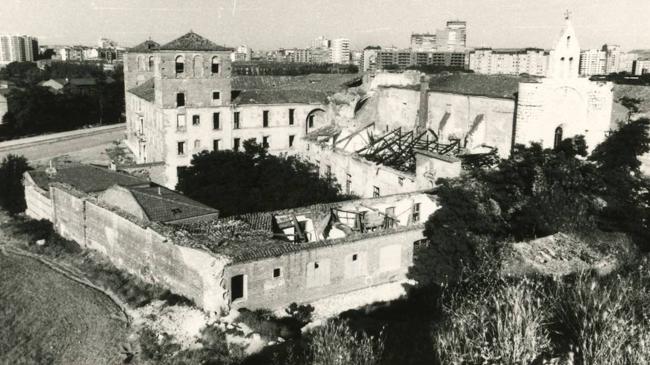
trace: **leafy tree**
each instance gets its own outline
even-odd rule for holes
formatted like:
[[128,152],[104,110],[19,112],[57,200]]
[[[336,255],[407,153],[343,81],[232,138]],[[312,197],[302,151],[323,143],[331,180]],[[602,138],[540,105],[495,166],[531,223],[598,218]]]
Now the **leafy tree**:
[[455,276],[462,263],[472,266],[476,264],[487,254],[493,254],[498,248],[499,242],[510,240],[525,240],[552,234],[560,231],[579,232],[593,230],[596,226],[596,217],[600,209],[598,194],[602,185],[596,168],[591,164],[577,157],[586,155],[586,146],[582,137],[563,141],[557,149],[543,149],[538,143],[527,147],[517,145],[508,159],[501,161],[494,170],[472,170],[457,178],[439,180],[436,192],[441,208],[431,215],[425,225],[425,234],[431,245],[418,254],[412,275],[421,282],[427,282],[432,273],[430,268],[434,267],[442,271],[433,273],[435,278],[441,275]]
[[269,155],[266,150],[252,140],[244,141],[244,151],[204,151],[194,156],[190,167],[180,171],[177,189],[191,198],[220,210],[223,216],[253,212],[275,210],[343,200],[347,197],[339,193],[340,187],[333,179],[320,177],[316,171],[316,166],[293,156],[281,157]]
[[26,159],[22,156],[17,156],[11,154],[4,158],[0,166],[0,206],[11,214],[17,214],[25,211],[26,207],[24,189],[22,182],[23,177],[23,173],[31,169]]
[[612,132],[608,138],[595,149],[590,158],[596,165],[604,184],[603,198],[607,203],[601,218],[601,225],[606,229],[626,232],[630,234],[647,250],[650,240],[650,180],[640,172],[641,162],[638,157],[643,154],[650,152],[650,137],[649,132],[650,120],[642,119],[625,124],[621,124],[617,130]]

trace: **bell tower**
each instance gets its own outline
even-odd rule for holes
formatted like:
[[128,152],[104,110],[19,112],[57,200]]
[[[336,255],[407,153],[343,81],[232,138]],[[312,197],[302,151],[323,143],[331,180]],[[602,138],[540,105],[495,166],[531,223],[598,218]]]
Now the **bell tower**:
[[565,24],[562,30],[559,38],[555,44],[554,49],[550,52],[548,78],[563,79],[577,78],[579,74],[580,47],[573,27],[570,19],[571,13],[567,10],[565,14]]

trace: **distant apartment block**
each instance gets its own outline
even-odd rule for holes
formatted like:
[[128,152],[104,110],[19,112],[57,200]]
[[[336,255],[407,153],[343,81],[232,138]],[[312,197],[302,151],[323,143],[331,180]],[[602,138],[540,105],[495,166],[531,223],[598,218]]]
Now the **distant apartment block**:
[[351,60],[351,51],[350,40],[345,38],[339,38],[331,41],[331,63],[349,64]]
[[377,70],[377,60],[378,52],[382,49],[379,47],[366,47],[362,54],[360,70],[363,72],[373,72]]
[[438,29],[435,34],[431,33],[413,33],[411,36],[411,41],[410,45],[412,50],[416,52],[421,52],[442,51],[453,52],[464,51],[466,48],[466,43],[467,25],[465,21],[453,20],[455,21],[447,21],[445,29]]
[[37,38],[25,35],[0,35],[0,67],[8,64],[12,62],[30,62],[34,60],[38,54],[39,48]]
[[603,75],[607,73],[606,69],[607,59],[606,52],[599,49],[581,50],[580,57],[580,64],[579,71],[581,76]]
[[650,74],[650,60],[636,60],[635,62],[634,60],[633,73],[635,75],[639,75]]
[[606,44],[599,49],[591,49],[581,51],[580,60],[580,75],[584,76],[599,75],[603,75],[613,73],[624,72],[633,73],[633,64],[637,57],[635,54],[628,54],[622,51],[620,46],[616,45]]
[[377,52],[376,67],[379,70],[394,68],[396,65],[400,70],[410,66],[423,66],[425,65],[461,68],[466,68],[466,52],[415,52],[411,50],[380,50]]
[[549,57],[549,53],[542,49],[537,48],[505,49],[479,48],[469,52],[469,69],[480,74],[503,74],[514,75],[527,74],[537,76],[545,76],[548,67]]

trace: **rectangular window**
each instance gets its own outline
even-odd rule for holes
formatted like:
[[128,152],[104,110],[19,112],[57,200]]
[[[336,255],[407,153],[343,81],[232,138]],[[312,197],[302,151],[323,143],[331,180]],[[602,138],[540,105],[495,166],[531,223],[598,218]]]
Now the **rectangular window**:
[[216,63],[214,59],[213,62],[211,66],[211,70],[212,74],[218,74],[219,72],[219,63]]
[[186,122],[185,115],[180,114],[178,115],[177,116],[177,129],[180,130],[184,130],[186,127]]
[[413,222],[419,222],[420,220],[420,203],[415,203],[413,206],[412,212]]
[[289,146],[290,148],[293,147],[295,137],[294,135],[290,135],[289,138]]
[[373,186],[373,198],[380,197],[380,188],[376,186]]
[[281,277],[281,269],[279,268],[275,268],[273,271],[273,277],[276,278]]
[[352,257],[352,261],[357,261],[358,257],[358,256],[357,254],[353,254]]
[[177,154],[180,155],[184,155],[185,153],[185,142],[178,142],[177,145]]
[[195,126],[200,125],[200,116],[198,115],[193,115],[192,118],[192,124]]
[[245,299],[246,291],[246,281],[244,275],[236,275],[231,278],[231,302],[240,299]]
[[240,147],[240,138],[234,138],[233,145],[233,149],[234,151],[238,151]]
[[220,98],[220,92],[216,91],[212,93],[212,99],[215,100],[219,100]]
[[263,136],[262,141],[262,146],[266,148],[270,147],[269,146],[269,137],[267,136]]
[[213,151],[219,151],[220,147],[220,141],[219,139],[215,139],[214,141],[213,139]]
[[265,110],[264,112],[263,110],[263,127],[265,128],[269,126],[269,111]]
[[233,128],[235,129],[239,129],[240,127],[240,112],[234,112],[234,124]]
[[185,97],[184,93],[177,93],[176,96],[176,106],[179,107],[185,106]]
[[295,109],[289,109],[289,125],[294,125],[294,119]]
[[195,140],[194,143],[194,148],[195,150],[199,150],[201,148],[201,144],[200,140]]
[[308,119],[308,128],[313,128],[314,126],[314,115],[310,115]]
[[220,126],[220,115],[217,111],[216,113],[213,113],[213,128],[214,130],[218,130],[221,129]]

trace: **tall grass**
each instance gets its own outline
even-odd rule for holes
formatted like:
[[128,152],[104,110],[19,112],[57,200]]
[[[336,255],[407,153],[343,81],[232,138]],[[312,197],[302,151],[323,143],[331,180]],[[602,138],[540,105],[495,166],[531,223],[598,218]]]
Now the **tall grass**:
[[545,326],[550,318],[550,311],[542,303],[540,283],[526,279],[512,284],[502,281],[498,287],[486,290],[483,297],[468,300],[459,293],[445,308],[447,319],[437,330],[434,336],[434,346],[440,362],[444,364],[481,364],[485,363],[528,364],[539,357],[550,348],[550,338]]
[[311,358],[309,364],[316,365],[379,365],[384,349],[384,344],[382,339],[369,336],[364,333],[358,335],[353,332],[345,321],[328,321],[327,323],[313,331],[308,339],[307,352]]

